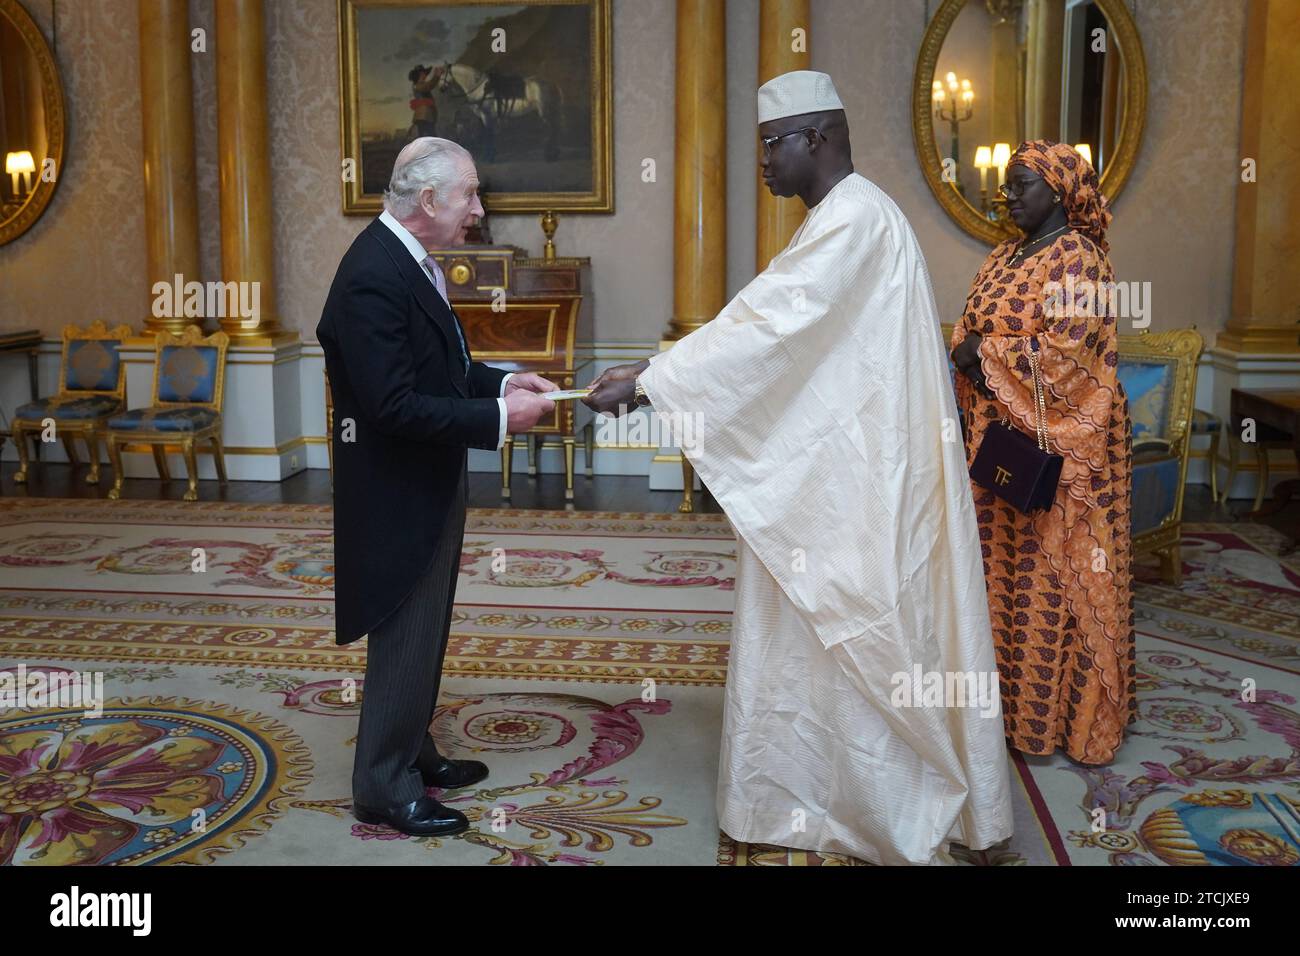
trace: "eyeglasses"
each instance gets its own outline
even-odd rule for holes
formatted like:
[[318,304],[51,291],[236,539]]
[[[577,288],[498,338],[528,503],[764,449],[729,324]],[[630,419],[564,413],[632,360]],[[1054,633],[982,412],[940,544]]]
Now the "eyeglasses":
[[1008,180],[998,187],[998,193],[1004,198],[1018,198],[1022,196],[1025,190],[1034,184],[1043,181],[1040,176],[1029,179]]
[[809,126],[773,136],[761,137],[762,146],[765,154],[769,154],[773,146],[780,140],[787,137],[803,133],[812,132],[824,139],[826,138],[822,132],[814,127]]

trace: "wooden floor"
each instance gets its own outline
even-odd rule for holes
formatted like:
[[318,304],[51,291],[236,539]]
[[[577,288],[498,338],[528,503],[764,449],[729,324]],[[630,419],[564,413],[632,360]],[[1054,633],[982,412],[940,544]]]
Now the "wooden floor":
[[[575,480],[574,510],[674,512],[681,500],[681,492],[647,491],[644,476],[598,476],[589,479],[579,475]],[[224,487],[214,480],[198,482],[200,499],[249,502],[319,504],[332,503],[328,471],[311,468],[280,482],[231,481]],[[82,498],[105,498],[111,485],[111,470],[103,465],[98,486],[84,482],[85,468],[59,464],[32,465],[26,485],[17,485],[11,480],[18,464],[6,462],[0,468],[0,494],[7,496]],[[543,475],[533,478],[517,474],[512,477],[512,498],[507,500],[500,497],[500,475],[493,473],[470,473],[469,505],[476,508],[565,509],[563,475]],[[1250,500],[1231,501],[1226,509],[1212,503],[1207,486],[1188,486],[1184,502],[1185,521],[1232,521],[1251,508]],[[142,478],[124,480],[123,498],[181,500],[187,483],[177,478],[169,482]],[[1294,528],[1300,502],[1268,520],[1269,524],[1284,531]],[[716,513],[720,510],[709,495],[695,494],[697,512]]]
[[[304,504],[330,504],[332,499],[328,471],[321,469],[308,469],[280,482],[233,481],[224,486],[216,481],[198,481],[199,500]],[[575,479],[574,510],[668,512],[677,510],[682,493],[647,491],[645,477],[623,476],[599,476],[589,479],[579,474]],[[0,465],[0,495],[9,496],[72,498],[106,498],[113,481],[111,469],[102,465],[99,485],[85,483],[86,468],[59,464],[32,465],[25,485],[13,483],[17,462]],[[499,474],[470,472],[469,503],[471,507],[563,510],[566,506],[563,475],[512,475],[512,498],[501,498]],[[181,500],[188,483],[178,478],[166,483],[155,478],[129,478],[123,481],[124,499]],[[696,510],[715,513],[720,510],[711,498],[696,493]]]

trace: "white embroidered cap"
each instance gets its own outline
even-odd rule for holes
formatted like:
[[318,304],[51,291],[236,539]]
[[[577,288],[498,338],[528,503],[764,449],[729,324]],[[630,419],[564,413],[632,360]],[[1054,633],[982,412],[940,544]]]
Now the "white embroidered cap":
[[844,109],[830,76],[821,72],[800,70],[782,74],[763,84],[757,91],[758,119],[759,124],[772,120],[807,113]]

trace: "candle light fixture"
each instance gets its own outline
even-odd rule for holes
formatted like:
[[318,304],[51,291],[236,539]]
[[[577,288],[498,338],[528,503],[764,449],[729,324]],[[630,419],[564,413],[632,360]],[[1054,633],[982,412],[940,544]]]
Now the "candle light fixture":
[[32,175],[35,170],[34,160],[30,151],[26,150],[7,152],[5,164],[5,172],[11,176],[13,193],[16,199],[21,199],[23,194],[19,190],[19,175],[23,175],[26,193],[30,193],[32,186]]
[[998,186],[1001,187],[1005,182],[1005,176],[1006,170],[1011,154],[1011,146],[1007,143],[996,143],[992,152],[992,160],[998,171]]
[[986,217],[989,213],[989,204],[987,184],[988,176],[988,171],[993,165],[991,148],[986,145],[976,147],[974,163],[980,174],[980,210]]
[[[960,169],[959,124],[970,120],[973,115],[974,91],[969,79],[959,79],[954,72],[949,71],[942,82],[937,79],[932,82],[932,103],[936,120],[949,123],[951,138],[951,157],[955,169]],[[954,184],[959,193],[964,194],[964,187],[959,175]]]

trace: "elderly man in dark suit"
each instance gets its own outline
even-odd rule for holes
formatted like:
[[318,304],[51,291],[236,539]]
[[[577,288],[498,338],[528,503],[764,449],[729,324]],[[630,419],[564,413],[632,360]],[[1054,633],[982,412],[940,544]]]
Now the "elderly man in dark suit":
[[468,447],[500,448],[506,434],[527,431],[555,406],[540,395],[557,387],[534,373],[512,374],[473,361],[459,321],[449,303],[443,273],[427,250],[464,244],[466,232],[482,214],[475,165],[465,149],[448,140],[422,136],[406,146],[398,156],[384,200],[385,211],[358,236],[339,265],[316,332],[324,353],[334,401],[334,500],[337,644],[346,644],[368,635],[367,665],[352,781],[355,817],[417,836],[453,834],[469,827],[465,816],[426,795],[426,788],[456,789],[485,779],[488,769],[479,762],[441,756],[427,732],[436,704],[453,603],[465,517]]

